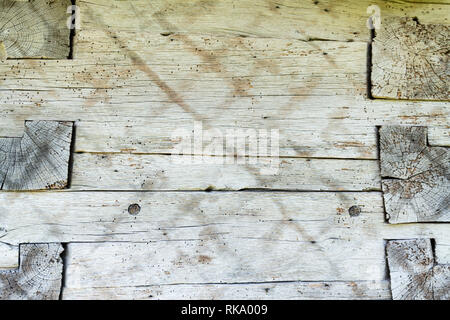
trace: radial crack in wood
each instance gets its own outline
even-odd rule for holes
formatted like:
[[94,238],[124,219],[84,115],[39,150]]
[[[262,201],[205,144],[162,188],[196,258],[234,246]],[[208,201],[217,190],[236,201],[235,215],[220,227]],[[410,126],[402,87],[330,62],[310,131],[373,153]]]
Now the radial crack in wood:
[[70,31],[66,22],[70,17],[67,11],[71,4],[70,0],[49,1],[45,0],[16,1],[12,0],[0,0],[0,43],[3,42],[9,58],[43,58],[64,59],[68,58],[70,50]]
[[63,263],[60,255],[63,251],[62,244],[25,244],[20,246],[20,267],[16,270],[4,271],[0,271],[0,300],[57,300],[60,294],[62,282]]
[[61,189],[67,187],[68,183],[69,160],[70,158],[73,126],[73,122],[47,121],[27,121],[25,124],[25,130],[22,138],[0,138],[0,190],[28,190]]
[[440,222],[450,221],[450,153],[448,148],[440,147],[428,147],[427,142],[427,127],[383,126],[380,130],[380,160],[384,201],[389,223]]
[[387,18],[382,21],[381,29],[377,30],[372,49],[372,95],[377,98],[436,100],[449,100],[450,96],[449,92],[450,74],[449,69],[450,27],[446,25],[424,25],[419,23],[417,19],[409,18]]
[[432,245],[430,239],[415,239],[413,240],[396,240],[388,241],[387,246],[387,257],[390,273],[392,297],[395,300],[421,300],[448,299],[450,290],[450,270],[448,265],[435,265]]

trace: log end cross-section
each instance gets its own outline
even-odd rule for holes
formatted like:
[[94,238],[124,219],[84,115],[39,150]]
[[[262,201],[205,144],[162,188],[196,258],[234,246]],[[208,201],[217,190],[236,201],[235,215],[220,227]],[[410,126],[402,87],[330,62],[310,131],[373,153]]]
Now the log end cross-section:
[[390,223],[440,222],[450,221],[450,149],[442,147],[431,147],[427,145],[427,127],[382,126],[380,130],[380,161],[383,193],[387,217]]
[[0,271],[0,300],[57,300],[60,294],[62,282],[63,262],[61,256],[63,249],[62,244],[25,244],[20,246],[20,267],[16,270]]
[[5,0],[0,0],[0,61],[9,58],[41,58],[64,59],[69,58],[70,48],[70,30],[67,24],[69,18],[68,7],[70,13],[71,0],[65,0],[52,1],[44,0],[31,0],[27,1]]
[[376,98],[433,100],[446,100],[450,99],[449,85],[450,81],[450,74],[448,64],[450,45],[450,27],[446,25],[424,25],[412,18],[383,18],[380,30],[376,34],[372,48],[372,96]]
[[27,121],[25,124],[25,131],[23,137],[19,138],[0,138],[0,189],[17,191],[24,190],[32,190],[61,189],[67,187],[68,183],[69,169],[73,126],[73,122],[47,121]]
[[396,240],[388,241],[386,250],[388,263],[390,272],[392,298],[395,300],[444,300],[449,299],[450,289],[450,269],[448,265],[435,265],[433,250],[431,240],[427,239],[414,239],[412,240]]

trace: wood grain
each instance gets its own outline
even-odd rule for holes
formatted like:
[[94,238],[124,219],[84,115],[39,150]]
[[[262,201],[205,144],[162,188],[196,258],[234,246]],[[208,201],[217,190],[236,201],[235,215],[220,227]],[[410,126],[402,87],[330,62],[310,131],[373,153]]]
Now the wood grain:
[[384,18],[381,29],[377,31],[372,48],[372,95],[377,98],[408,99],[439,100],[450,100],[449,84],[450,80],[450,73],[448,72],[450,43],[450,27],[446,25],[423,25],[415,18],[404,18],[400,19]]
[[[64,59],[69,58],[70,46],[70,30],[66,23],[70,16],[67,12],[68,7],[71,6],[71,0],[65,0],[52,1],[42,0],[19,1],[9,0],[0,0],[0,7],[0,43],[4,45],[4,56],[10,58],[41,58]],[[2,55],[0,50],[0,61]]]
[[[397,46],[390,56],[409,59],[426,38],[431,46],[441,49],[432,34],[448,25],[449,9],[448,0],[426,1],[342,1],[252,0],[183,1],[179,0],[89,1],[78,0],[82,23],[74,38],[73,60],[66,60],[67,38],[61,42],[60,60],[12,59],[4,29],[0,29],[0,131],[0,136],[22,136],[24,120],[74,122],[76,128],[71,189],[41,192],[0,192],[0,268],[18,268],[18,249],[33,243],[67,243],[65,288],[61,288],[59,259],[55,279],[44,284],[53,288],[47,297],[58,298],[60,288],[63,299],[391,299],[385,239],[436,239],[431,278],[412,275],[432,288],[431,299],[448,299],[448,268],[450,261],[450,225],[425,222],[436,218],[434,209],[445,206],[448,187],[448,158],[445,146],[450,147],[448,91],[429,70],[434,67],[446,79],[444,50],[430,55],[427,49],[409,65],[422,67],[424,86],[411,77],[400,83],[403,91],[392,99],[369,99],[367,80],[370,9],[380,8],[381,27],[392,17],[417,17],[420,23],[406,19],[410,31],[431,31],[430,35],[420,35],[410,47]],[[170,156],[179,141],[178,131],[192,132],[198,123],[216,139],[231,129],[279,130],[279,157],[252,157],[225,150],[226,155],[246,162],[221,165],[209,161],[223,158],[205,141],[206,148],[186,152],[180,164],[172,162]],[[397,206],[385,207],[396,214],[419,204],[421,224],[394,224],[395,215],[386,224],[383,195],[390,180],[403,186]],[[386,143],[382,149],[382,171],[378,166],[378,127],[391,125],[428,126],[411,135],[413,142],[398,133],[392,146]],[[14,188],[44,189],[49,184],[21,183],[26,173],[17,176]],[[269,176],[260,171],[269,160],[280,160],[277,174]],[[59,35],[68,32],[66,6],[57,21],[45,17],[52,25],[66,28]],[[396,67],[372,74],[375,86],[399,66],[398,60],[393,62]],[[10,152],[0,152],[0,168],[11,167]],[[383,30],[377,28],[373,54],[381,45]],[[66,146],[68,139],[50,139],[46,145]],[[397,275],[408,274],[401,266],[405,257],[399,253]],[[417,298],[431,297],[414,283]],[[0,143],[21,143],[21,138],[1,138]],[[32,161],[33,148],[20,157]],[[395,297],[408,296],[395,286]],[[8,271],[8,277],[18,277],[19,270]],[[51,57],[50,53],[38,53],[34,58]],[[9,176],[11,170],[0,170],[0,177]],[[39,37],[50,34],[37,27]],[[6,291],[10,297],[26,294]],[[51,4],[64,7],[67,0]],[[59,170],[48,170],[50,175],[59,175]],[[391,81],[385,89],[394,92]],[[376,66],[387,68],[385,61]],[[419,95],[412,97],[411,88]]]
[[63,264],[60,255],[63,251],[61,244],[25,244],[20,246],[20,265],[18,270],[0,271],[0,300],[58,300],[61,289],[62,274]]
[[450,264],[445,265],[436,265],[433,269],[433,296],[435,300],[450,300]]
[[177,141],[175,134],[180,130],[193,131],[195,121],[201,121],[205,130],[218,130],[222,133],[238,128],[261,130],[279,129],[280,156],[367,159],[377,159],[377,126],[391,123],[430,126],[430,143],[437,145],[450,145],[448,122],[448,102],[429,102],[425,103],[366,100],[366,43],[323,41],[304,42],[291,40],[203,36],[164,36],[144,33],[137,38],[135,33],[94,30],[77,32],[78,46],[76,56],[81,60],[69,61],[8,61],[0,66],[0,74],[8,75],[1,79],[0,109],[6,116],[0,118],[0,135],[10,134],[21,130],[23,120],[30,119],[76,121],[77,129],[75,152],[110,152],[164,154],[172,153]]
[[419,300],[448,299],[450,284],[450,270],[448,265],[444,266],[436,266],[434,258],[432,245],[430,240],[419,239],[413,240],[396,240],[388,241],[387,246],[387,256],[390,272],[392,296],[394,300]]
[[[238,164],[233,158],[233,163],[226,163],[229,159],[222,158],[218,160],[211,157],[193,156],[183,156],[174,160],[171,155],[111,154],[93,154],[83,153],[74,155],[73,169],[71,183],[71,190],[189,190],[233,190],[256,189],[279,190],[326,191],[358,191],[381,190],[381,182],[378,162],[374,160],[305,159],[297,158],[274,159],[259,157],[255,164],[249,164],[248,158],[244,164]],[[271,167],[277,170],[274,175],[261,175],[261,170]]]
[[[332,282],[290,282],[278,283],[274,282],[245,284],[236,283],[232,284],[186,284],[168,285],[115,287],[103,288],[99,287],[79,288],[65,287],[63,291],[63,300],[126,300],[130,299],[137,300],[170,300],[174,299],[189,300],[273,300],[316,300],[321,299],[344,300],[365,300],[370,299],[385,300],[392,299],[389,287],[389,281],[374,281],[340,282]],[[114,276],[113,272],[110,276]]]
[[45,121],[27,121],[25,124],[25,130],[22,138],[0,138],[0,189],[5,190],[26,190],[59,189],[64,188],[68,185],[69,161],[71,150],[73,122]]
[[383,191],[387,215],[390,223],[445,221],[450,221],[450,152],[449,148],[429,147],[427,143],[427,128],[423,127],[389,126],[383,126],[380,130],[380,160]]
[[370,10],[370,7],[377,6],[382,19],[389,17],[417,17],[425,23],[448,23],[449,9],[447,0],[428,2],[422,1],[342,0],[338,1],[328,0],[317,1],[297,0],[266,0],[262,1],[242,0],[238,1],[226,0],[206,1],[160,0],[152,1],[150,6],[146,0],[120,1],[97,0],[93,1],[79,1],[82,15],[82,30],[92,30],[106,28],[167,35],[171,33],[188,34],[225,35],[310,40],[314,39],[369,42],[370,34],[367,19],[378,12]]
[[[143,255],[156,255],[147,266],[160,273],[167,283],[179,283],[185,281],[184,277],[190,277],[196,284],[202,277],[215,283],[221,279],[238,279],[243,282],[283,280],[321,281],[384,280],[386,272],[384,239],[432,237],[444,251],[437,252],[442,261],[448,260],[449,226],[445,224],[399,225],[393,226],[384,223],[384,211],[381,192],[265,192],[46,192],[42,193],[0,193],[0,203],[9,203],[1,210],[0,223],[5,229],[2,241],[9,244],[47,242],[138,242]],[[199,264],[198,255],[214,257],[214,265]],[[140,213],[131,215],[128,208],[133,204],[139,204]],[[131,268],[134,263],[121,265],[110,263],[111,268]],[[350,216],[350,207],[359,206],[359,214]],[[99,250],[93,257],[108,256],[108,251]],[[188,259],[181,264],[169,263],[184,256]],[[158,268],[155,259],[159,259],[166,268]],[[163,275],[167,268],[172,270],[171,275]],[[133,250],[130,244],[128,250],[123,249],[124,254]],[[201,267],[204,272],[191,271]],[[149,278],[149,284],[155,284],[153,279]],[[101,278],[97,281],[112,281]],[[222,272],[212,272],[221,268]]]

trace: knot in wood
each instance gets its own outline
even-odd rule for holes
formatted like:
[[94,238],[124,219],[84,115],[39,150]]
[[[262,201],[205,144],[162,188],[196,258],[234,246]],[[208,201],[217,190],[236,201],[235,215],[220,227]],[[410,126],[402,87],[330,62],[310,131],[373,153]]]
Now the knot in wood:
[[348,211],[349,211],[349,215],[352,217],[355,217],[360,215],[361,213],[361,208],[358,206],[353,206],[351,207],[350,207]]
[[134,215],[136,215],[140,213],[141,207],[137,204],[131,204],[128,208],[128,210],[129,214]]

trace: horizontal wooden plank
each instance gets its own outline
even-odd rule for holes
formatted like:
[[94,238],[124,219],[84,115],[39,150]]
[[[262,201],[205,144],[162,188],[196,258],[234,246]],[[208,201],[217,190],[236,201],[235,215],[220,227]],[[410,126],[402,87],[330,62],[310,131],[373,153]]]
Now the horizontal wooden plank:
[[168,100],[188,103],[191,99],[229,97],[272,95],[344,95],[361,95],[366,93],[366,58],[367,44],[357,43],[318,41],[306,42],[293,40],[200,36],[191,36],[187,42],[183,36],[175,35],[166,37],[145,33],[116,32],[112,34],[96,30],[77,33],[77,42],[86,43],[86,47],[77,47],[75,61],[8,61],[0,67],[0,72],[9,75],[2,80],[2,89],[39,90],[75,89],[86,88],[100,89],[103,97],[103,90],[117,88],[127,88],[126,95],[131,89],[134,96],[144,93],[153,97],[153,101]]
[[116,243],[70,244],[67,259],[66,286],[75,288],[90,287],[110,287],[196,283],[260,282],[275,281],[321,281],[384,280],[384,257],[380,254],[384,245],[383,241],[367,241],[362,247],[345,240],[330,240],[318,241],[316,245],[299,241],[277,241],[258,238],[250,239],[245,236],[233,239],[219,235],[209,239],[180,241],[162,241],[146,243]]
[[[153,1],[150,6],[146,0],[120,1],[95,0],[95,1],[78,1],[81,11],[82,30],[97,30],[101,28],[116,30],[127,30],[167,34],[173,32],[188,34],[200,33],[204,34],[235,35],[278,38],[342,40],[368,41],[370,37],[367,20],[372,15],[383,18],[390,16],[402,16],[417,17],[427,23],[448,23],[449,9],[447,0],[430,2],[422,1],[343,0],[339,1],[326,0],[318,1],[274,0],[255,2],[250,0],[190,1],[175,0],[167,1],[161,0]],[[321,27],[316,27],[319,20]]]
[[[267,189],[315,191],[325,190],[334,191],[344,191],[381,190],[381,185],[378,162],[374,160],[356,160],[284,158],[280,159],[258,158],[255,164],[249,164],[250,159],[242,159],[247,163],[239,164],[235,159],[194,156],[182,156],[175,158],[169,155],[137,155],[115,154],[74,154],[74,158],[71,182],[71,190],[222,190]],[[272,174],[265,174],[265,170],[273,170]]]
[[[128,241],[149,243],[149,254],[160,248],[173,260],[179,252],[184,252],[193,262],[201,254],[215,257],[215,270],[226,265],[228,269],[221,274],[206,272],[210,269],[205,265],[205,276],[231,278],[238,275],[243,282],[253,281],[294,280],[314,281],[351,280],[384,280],[385,274],[384,239],[401,238],[435,238],[438,245],[450,245],[449,226],[444,224],[400,225],[391,226],[385,223],[382,197],[380,192],[333,193],[329,192],[296,193],[282,192],[263,193],[259,192],[87,192],[36,192],[32,193],[0,193],[0,203],[8,203],[0,217],[0,225],[6,230],[1,241],[12,244],[40,242],[77,242]],[[172,278],[166,278],[169,283],[182,281],[178,277],[187,275],[184,269]],[[232,272],[241,265],[246,266],[241,273],[236,275]],[[246,273],[247,267],[255,268],[259,273]],[[179,266],[169,263],[169,258],[163,262],[175,269]],[[260,264],[268,259],[278,259],[272,263]],[[132,204],[140,205],[140,210],[130,207]],[[274,256],[266,256],[269,247]],[[186,263],[185,268],[193,268],[192,264]],[[164,259],[164,255],[158,255],[157,259]],[[267,265],[276,267],[267,269]]]
[[[377,159],[377,131],[375,126],[387,124],[422,125],[429,126],[428,137],[431,145],[450,146],[447,104],[434,102],[421,104],[417,103],[396,104],[389,102],[359,100],[351,98],[342,100],[336,98],[331,105],[330,100],[323,97],[310,97],[283,116],[277,115],[284,106],[288,111],[291,97],[263,97],[254,110],[247,110],[251,103],[251,98],[242,98],[234,102],[233,112],[217,111],[211,108],[211,102],[199,101],[195,103],[196,114],[201,114],[202,126],[207,130],[213,128],[220,131],[222,138],[227,130],[252,129],[257,133],[266,130],[279,129],[279,156]],[[23,131],[23,119],[62,120],[76,120],[76,130],[75,151],[82,152],[172,153],[179,142],[176,136],[177,130],[194,130],[195,121],[190,114],[180,111],[177,106],[170,103],[157,103],[164,111],[156,117],[148,107],[151,102],[135,103],[129,98],[93,108],[79,107],[84,103],[82,98],[75,98],[72,91],[71,97],[46,100],[45,106],[35,107],[23,104],[26,100],[12,104],[1,104],[0,108],[4,111],[0,117],[0,136],[11,136]],[[38,93],[28,93],[28,100],[31,95],[40,100]],[[14,97],[15,91],[1,96]],[[203,154],[211,154],[211,151],[203,150]],[[273,109],[273,105],[281,107]]]
[[[164,300],[180,299],[185,300],[254,300],[263,299],[268,300],[272,299],[295,300],[300,299],[304,300],[315,299],[361,300],[370,299],[391,299],[389,281],[375,281],[371,282],[307,282],[244,284],[198,284],[188,285],[184,284],[141,287],[87,288],[75,288],[65,287],[63,291],[63,300],[126,300],[130,299],[137,300],[149,300],[153,299]],[[108,274],[109,278],[116,275]]]

